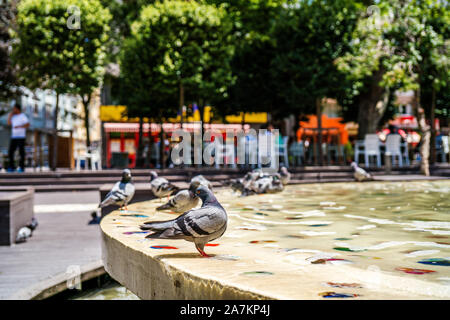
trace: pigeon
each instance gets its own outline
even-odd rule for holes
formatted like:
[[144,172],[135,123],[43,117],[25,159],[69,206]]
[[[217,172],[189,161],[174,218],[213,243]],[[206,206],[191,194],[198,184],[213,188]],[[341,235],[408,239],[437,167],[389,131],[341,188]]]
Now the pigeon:
[[284,187],[278,174],[274,174],[276,175],[272,175],[264,176],[256,180],[251,182],[249,189],[255,193],[257,194],[270,193],[274,193],[283,191]]
[[169,210],[173,211],[177,213],[183,213],[197,206],[199,202],[199,198],[195,194],[195,190],[200,186],[200,182],[196,181],[191,182],[189,189],[184,189],[177,192],[167,203],[156,208],[156,210]]
[[17,234],[16,239],[16,243],[20,243],[25,242],[27,238],[31,237],[32,233],[32,231],[30,228],[26,227],[21,227],[23,228],[20,228]]
[[283,185],[287,185],[289,183],[291,176],[291,175],[288,171],[286,167],[282,166],[280,170],[280,178]]
[[198,176],[194,176],[191,180],[191,183],[197,181],[201,184],[207,186],[212,192],[213,190],[212,185],[210,181],[206,179],[203,175],[196,175]]
[[38,222],[36,218],[34,217],[32,217],[32,220],[30,224],[26,226],[30,229],[32,230],[30,231],[34,231],[37,228],[38,224]]
[[[106,207],[110,205],[116,205],[120,206],[120,211],[124,206],[127,211],[127,205],[133,197],[135,192],[135,186],[131,182],[131,173],[129,169],[124,169],[122,173],[122,179],[114,185],[110,192],[106,196],[104,200],[99,204],[98,209]],[[98,224],[100,220],[98,216],[96,211],[91,213],[92,219],[88,224]]]
[[233,191],[240,191],[243,195],[248,193],[250,191],[249,187],[252,182],[263,176],[263,173],[261,169],[253,169],[255,170],[246,173],[243,178],[237,179],[232,179],[227,182],[226,185],[229,185]]
[[149,221],[140,226],[142,230],[149,230],[153,232],[145,237],[147,238],[156,239],[183,239],[187,241],[194,242],[196,248],[203,257],[211,257],[204,252],[205,244],[222,236],[227,228],[227,214],[225,210],[218,201],[212,192],[207,187],[200,185],[194,193],[202,200],[202,205],[200,208],[191,210],[184,213],[175,219],[167,221]]
[[352,162],[351,165],[354,171],[354,179],[360,182],[365,181],[369,181],[374,180],[373,176],[365,171],[365,170],[359,167],[358,166],[355,162]]
[[162,198],[166,196],[169,196],[174,192],[178,191],[179,189],[178,187],[172,184],[166,179],[162,177],[158,177],[157,173],[155,171],[151,171],[150,173],[151,177],[150,181],[151,185],[151,189],[154,195],[159,198]]

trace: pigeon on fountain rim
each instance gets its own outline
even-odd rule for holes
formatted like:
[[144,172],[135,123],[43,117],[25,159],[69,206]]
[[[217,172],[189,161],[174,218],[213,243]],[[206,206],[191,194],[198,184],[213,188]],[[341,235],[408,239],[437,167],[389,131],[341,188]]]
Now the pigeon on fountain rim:
[[218,201],[214,195],[206,186],[201,185],[196,189],[195,193],[202,201],[202,205],[200,208],[191,210],[186,212],[175,219],[167,221],[148,221],[139,227],[143,230],[149,230],[153,232],[145,237],[147,238],[156,239],[183,239],[190,242],[194,242],[196,248],[203,257],[210,257],[204,251],[205,244],[222,236],[226,230],[228,217],[226,211]]

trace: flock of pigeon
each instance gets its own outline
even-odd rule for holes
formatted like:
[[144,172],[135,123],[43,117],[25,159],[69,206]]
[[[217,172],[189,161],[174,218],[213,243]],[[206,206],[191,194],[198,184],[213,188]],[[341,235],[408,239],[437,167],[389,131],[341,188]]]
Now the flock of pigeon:
[[[222,236],[226,230],[228,217],[225,210],[214,195],[212,185],[204,176],[198,175],[192,178],[188,189],[181,189],[171,183],[166,179],[160,176],[154,171],[150,171],[150,189],[157,198],[169,198],[166,203],[156,208],[156,210],[166,210],[182,214],[174,219],[166,221],[147,221],[139,227],[150,232],[145,238],[158,239],[182,239],[194,243],[196,248],[203,257],[210,257],[204,251],[205,244]],[[273,193],[282,191],[285,185],[290,181],[291,175],[286,168],[282,167],[279,173],[266,173],[261,169],[256,169],[246,174],[243,178],[226,181],[223,185],[228,185],[236,192],[241,192],[242,197],[253,194]],[[121,181],[117,182],[98,207],[102,208],[113,204],[126,209],[135,193],[135,188],[131,181],[131,173],[129,169],[124,169]],[[354,163],[350,164],[354,171],[354,178],[358,181],[373,180],[372,176]],[[201,199],[201,207],[196,208]],[[97,216],[95,211],[93,217]]]

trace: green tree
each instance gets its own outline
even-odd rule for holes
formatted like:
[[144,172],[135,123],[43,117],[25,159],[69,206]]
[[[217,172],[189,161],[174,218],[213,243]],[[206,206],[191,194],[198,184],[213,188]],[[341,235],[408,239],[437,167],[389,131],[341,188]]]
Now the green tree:
[[18,94],[17,79],[15,67],[10,56],[12,41],[13,40],[10,35],[10,30],[15,23],[15,19],[17,8],[17,1],[2,1],[0,4],[0,100],[6,100]]
[[[66,93],[79,94],[82,98],[86,113],[86,121],[88,125],[88,106],[92,90],[98,86],[103,71],[102,64],[105,55],[104,45],[107,40],[106,34],[110,17],[108,10],[104,9],[98,0],[24,0],[19,3],[17,20],[18,28],[16,35],[19,41],[14,48],[14,57],[20,67],[21,82],[32,90],[37,88],[52,90],[56,93],[56,103],[54,116],[53,153],[52,169],[56,170],[57,137],[59,106],[59,95]],[[88,146],[90,144],[88,132]],[[85,128],[89,131],[89,125]]]
[[[430,128],[426,121],[421,94],[421,88],[425,86],[434,90],[448,89],[449,67],[450,62],[447,41],[444,37],[448,33],[435,25],[440,25],[444,28],[448,28],[448,5],[437,0],[413,1],[394,1],[388,0],[378,4],[376,14],[366,19],[360,19],[352,40],[353,47],[352,52],[346,54],[337,60],[338,67],[353,80],[353,87],[357,95],[366,90],[376,97],[366,109],[363,104],[359,106],[359,113],[382,110],[390,90],[397,89],[404,91],[411,90],[415,92],[414,110],[422,135],[421,150],[421,170],[424,174],[429,175],[429,162]],[[436,12],[442,13],[444,18],[438,24],[436,20]],[[373,116],[371,122],[377,121],[378,116]],[[369,83],[370,89],[365,86]]]
[[273,0],[241,0],[235,1],[213,0],[205,0],[205,2],[224,7],[227,11],[227,18],[233,26],[233,34],[235,46],[235,53],[231,62],[232,72],[236,80],[228,89],[228,94],[225,98],[219,96],[213,101],[218,114],[222,116],[232,113],[262,111],[269,112],[276,115],[279,105],[278,100],[279,96],[275,87],[271,64],[276,53],[275,40],[271,34],[274,24],[283,9],[283,4],[287,1]]
[[[321,141],[321,118],[322,102],[325,97],[340,99],[346,92],[346,84],[345,77],[339,72],[333,61],[348,51],[350,37],[356,25],[360,8],[359,2],[353,1],[339,0],[331,1],[317,0],[315,1],[300,1],[294,6],[288,7],[278,20],[272,34],[276,41],[276,56],[271,65],[275,78],[276,90],[280,96],[279,100],[281,104],[279,109],[286,114],[291,113],[316,113],[319,120],[319,125],[318,141]],[[322,148],[319,147],[318,162],[322,163]]]
[[171,87],[175,85],[179,91],[179,103],[180,107],[185,104],[185,96],[194,101],[198,101],[201,108],[208,102],[218,96],[227,96],[227,88],[233,81],[230,64],[234,48],[232,44],[231,25],[226,18],[226,11],[222,8],[190,1],[166,1],[148,6],[143,9],[140,19],[133,26],[133,32],[140,41],[145,41],[148,46],[155,48],[160,59],[157,69],[164,79],[162,85]]

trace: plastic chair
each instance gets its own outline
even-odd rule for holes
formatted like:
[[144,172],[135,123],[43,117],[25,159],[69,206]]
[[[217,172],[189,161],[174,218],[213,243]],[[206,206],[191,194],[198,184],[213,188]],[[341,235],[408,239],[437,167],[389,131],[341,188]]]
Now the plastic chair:
[[436,138],[436,157],[439,157],[440,155],[441,161],[443,163],[447,162],[446,160],[446,156],[449,152],[449,137],[447,136],[439,136],[437,137]]
[[102,170],[101,159],[100,149],[92,149],[89,154],[91,161],[91,170]]
[[409,166],[410,164],[408,148],[408,144],[405,140],[404,142],[401,142],[402,157],[403,155],[405,165]]
[[293,165],[301,165],[303,164],[304,152],[304,147],[302,142],[300,142],[294,141],[289,148],[289,151],[290,153],[293,157]]
[[[276,156],[277,158],[277,153],[275,149],[276,144],[274,135],[268,132],[265,134],[259,133],[258,136],[258,147],[257,145],[258,151],[258,168],[262,168],[263,164],[263,156],[264,158],[264,163],[265,165],[270,163],[270,167],[276,168],[278,162]],[[267,158],[271,158],[268,163]],[[259,148],[263,146],[265,148]]]
[[287,136],[283,136],[282,139],[282,143],[277,143],[275,146],[275,155],[278,157],[282,156],[283,160],[283,165],[287,167],[288,168],[289,167],[288,154],[288,143],[289,137]]
[[218,159],[222,159],[223,160],[219,162],[221,162],[225,165],[231,165],[232,168],[236,168],[235,153],[234,142],[233,144],[229,144],[225,143],[225,144],[220,143],[217,139],[217,145],[218,145],[216,150],[218,151],[216,156],[215,167],[218,168],[220,167],[220,163],[216,160]]
[[152,148],[150,157],[150,161],[153,160],[155,160],[156,168],[160,168],[160,142],[157,142],[152,144]]
[[366,134],[365,137],[364,144],[364,148],[365,166],[369,168],[369,158],[372,156],[376,157],[377,166],[381,168],[381,159],[380,146],[380,142],[377,134]]
[[356,140],[355,145],[354,157],[356,158],[354,160],[358,165],[359,161],[359,156],[365,154],[364,145],[364,140]]
[[76,165],[75,164],[76,171],[80,171],[81,169],[80,165],[81,161],[84,161],[84,168],[87,169],[87,160],[86,153],[83,153],[79,151],[76,151],[74,157]]
[[401,136],[398,134],[389,134],[386,139],[386,153],[389,153],[392,158],[392,164],[397,156],[399,165],[401,168],[403,165],[403,155],[401,152]]

